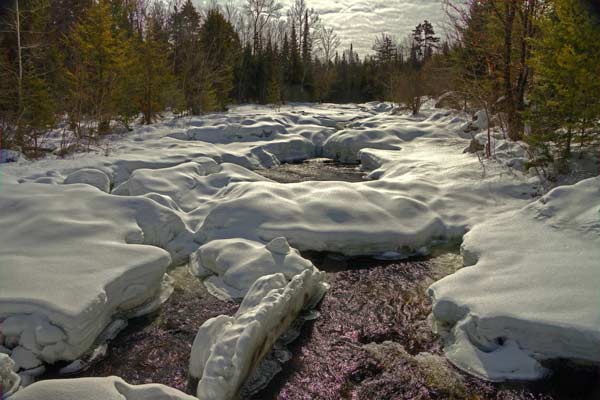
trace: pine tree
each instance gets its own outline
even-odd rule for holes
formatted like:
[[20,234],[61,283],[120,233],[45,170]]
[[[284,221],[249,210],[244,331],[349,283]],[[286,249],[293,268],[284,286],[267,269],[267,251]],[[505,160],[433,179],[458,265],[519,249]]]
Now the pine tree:
[[73,50],[76,63],[69,71],[70,83],[70,96],[73,100],[71,115],[78,123],[85,119],[92,123],[91,132],[104,133],[108,132],[111,120],[115,117],[115,95],[124,57],[122,44],[112,30],[113,22],[108,1],[101,0],[90,7],[84,19],[76,25],[68,40]]
[[600,97],[600,86],[600,27],[582,3],[578,0],[555,0],[553,15],[541,22],[541,36],[535,43],[532,63],[536,72],[536,84],[531,96],[532,105],[528,116],[533,131],[528,141],[538,148],[540,154],[559,161],[559,166],[564,168],[572,150],[573,140],[578,136],[582,145],[600,137]]
[[216,98],[217,109],[224,109],[231,100],[232,91],[234,87],[234,67],[238,62],[241,50],[239,38],[232,25],[225,18],[216,7],[208,11],[205,21],[200,30],[200,39],[201,51],[203,55],[207,60],[210,77]]

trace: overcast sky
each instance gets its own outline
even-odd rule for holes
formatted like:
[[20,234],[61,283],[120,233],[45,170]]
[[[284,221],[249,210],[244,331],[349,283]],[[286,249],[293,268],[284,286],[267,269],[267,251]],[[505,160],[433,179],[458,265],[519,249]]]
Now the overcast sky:
[[[437,31],[442,31],[440,23],[445,19],[440,0],[306,0],[308,6],[316,9],[321,16],[323,23],[334,28],[342,40],[343,48],[349,47],[351,41],[361,57],[370,52],[375,37],[383,33],[389,34],[398,39],[402,39],[420,22],[426,19],[433,23]],[[280,0],[288,8],[294,0]],[[195,0],[197,4],[205,3],[213,0]],[[225,2],[225,0],[217,0],[217,2]],[[243,4],[243,0],[238,1]]]

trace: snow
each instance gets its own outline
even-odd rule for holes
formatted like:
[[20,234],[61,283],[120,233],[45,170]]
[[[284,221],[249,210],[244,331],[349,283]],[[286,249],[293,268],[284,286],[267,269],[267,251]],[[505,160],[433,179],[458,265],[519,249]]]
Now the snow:
[[108,377],[104,378],[88,378],[61,380],[48,380],[35,383],[11,396],[11,400],[29,400],[50,399],[73,400],[153,400],[157,399],[172,400],[193,400],[197,398],[159,384],[149,384],[136,386],[128,384],[118,377]]
[[[173,119],[116,137],[102,151],[29,161],[22,158],[0,165],[0,347],[14,354],[20,369],[32,372],[42,363],[78,359],[98,340],[116,332],[103,333],[116,318],[125,319],[156,309],[170,292],[165,275],[168,266],[187,263],[217,297],[244,301],[235,317],[219,316],[203,325],[193,346],[192,367],[201,399],[225,398],[236,393],[257,362],[303,307],[308,307],[324,292],[323,275],[298,252],[308,250],[399,259],[414,254],[427,254],[432,244],[465,236],[464,259],[478,257],[477,267],[468,268],[432,287],[439,326],[449,326],[447,354],[457,366],[488,379],[536,378],[544,373],[537,359],[565,355],[596,361],[597,331],[592,330],[591,291],[576,294],[544,277],[541,265],[566,265],[557,250],[576,256],[583,275],[557,271],[553,274],[577,286],[576,279],[593,280],[592,258],[598,256],[591,244],[593,217],[580,223],[589,228],[586,241],[580,243],[577,229],[558,229],[530,216],[536,205],[514,213],[540,193],[539,181],[525,172],[527,148],[507,142],[496,130],[492,131],[494,160],[480,160],[475,154],[462,154],[472,139],[487,143],[487,118],[479,112],[476,121],[466,114],[424,107],[420,116],[402,115],[390,102],[355,105],[299,104],[276,109],[247,105],[200,117]],[[349,163],[359,162],[370,178],[362,182],[309,182],[282,184],[264,178],[251,170],[325,155]],[[562,340],[558,345],[550,340],[532,344],[529,334],[549,333],[540,327],[552,326],[551,333]],[[502,249],[522,248],[524,234],[528,244],[547,251],[508,253]],[[502,224],[515,222],[521,229],[514,239]],[[115,393],[116,381],[98,384],[107,393]],[[496,270],[494,259],[519,273]],[[566,201],[556,206],[558,214],[574,207]],[[565,304],[557,305],[552,292],[564,293]],[[524,284],[533,281],[544,283],[534,292]],[[496,220],[492,217],[512,210],[514,217]],[[555,301],[547,311],[540,305]],[[579,213],[568,222],[578,224]],[[547,243],[540,239],[546,235],[554,239]],[[496,335],[503,328],[511,335]],[[536,268],[519,269],[530,263]]]
[[197,397],[204,400],[218,400],[235,398],[246,378],[252,373],[253,369],[268,352],[279,336],[286,331],[302,310],[312,308],[322,297],[326,289],[324,282],[325,274],[314,270],[306,270],[289,280],[281,273],[264,276],[255,281],[242,302],[235,316],[219,316],[205,322],[200,328],[192,346],[189,373],[191,377],[198,379]]
[[227,300],[242,299],[256,280],[264,276],[281,273],[289,280],[305,270],[317,271],[311,262],[301,257],[298,251],[290,247],[286,239],[281,237],[264,244],[242,239],[235,239],[213,240],[202,246],[190,258],[190,267],[194,275],[205,278],[205,284],[210,292],[219,297]]
[[39,364],[38,359],[47,362],[75,359],[88,349],[116,313],[136,308],[158,295],[166,269],[182,250],[179,242],[190,242],[193,238],[181,220],[170,210],[149,199],[141,197],[123,197],[111,196],[87,185],[44,185],[26,184],[4,184],[0,196],[0,244],[0,331],[4,347],[13,348],[13,356],[21,368],[31,368]]
[[18,388],[20,384],[20,377],[15,372],[16,368],[14,361],[6,354],[0,352],[0,395],[8,396],[15,392]]
[[107,175],[103,172],[99,170],[95,169],[88,168],[84,168],[72,173],[65,178],[64,184],[73,184],[80,183],[87,184],[91,186],[95,187],[104,192],[108,193],[110,189],[110,181]]
[[563,359],[600,363],[600,311],[597,306],[600,302],[600,178],[590,178],[575,185],[556,188],[537,201],[518,210],[503,214],[475,227],[465,236],[462,251],[466,268],[433,284],[429,290],[434,303],[433,314],[436,320],[449,331],[446,353],[449,359],[461,369],[490,380],[533,379],[543,377],[545,372],[538,362],[547,359]]

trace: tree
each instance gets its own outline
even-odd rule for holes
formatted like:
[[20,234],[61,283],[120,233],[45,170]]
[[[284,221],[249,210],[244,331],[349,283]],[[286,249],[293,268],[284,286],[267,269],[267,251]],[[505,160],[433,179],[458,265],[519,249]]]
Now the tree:
[[341,41],[335,32],[333,28],[329,28],[322,26],[317,33],[316,40],[316,44],[321,55],[325,66],[328,68],[330,62],[334,56],[341,43]]
[[263,38],[263,31],[265,27],[270,21],[271,19],[279,17],[280,12],[283,6],[276,0],[247,0],[247,1],[244,7],[246,12],[251,19],[251,23],[253,36],[253,51],[255,55],[258,52],[262,44]]
[[541,161],[555,160],[559,162],[559,167],[564,169],[571,154],[573,139],[578,137],[582,146],[599,138],[600,126],[598,122],[600,118],[600,79],[600,27],[590,14],[588,9],[578,0],[555,0],[553,12],[541,21],[540,25],[542,34],[534,43],[534,47],[532,64],[536,72],[536,84],[531,95],[532,106],[527,116],[533,132],[527,140],[536,147],[540,155],[546,155],[547,159]]
[[206,58],[212,87],[213,87],[216,97],[216,101],[218,109],[224,109],[231,100],[232,91],[234,87],[234,70],[235,66],[238,62],[241,51],[239,38],[230,22],[226,20],[222,13],[216,7],[208,11],[203,25],[200,30],[200,42],[202,54]]

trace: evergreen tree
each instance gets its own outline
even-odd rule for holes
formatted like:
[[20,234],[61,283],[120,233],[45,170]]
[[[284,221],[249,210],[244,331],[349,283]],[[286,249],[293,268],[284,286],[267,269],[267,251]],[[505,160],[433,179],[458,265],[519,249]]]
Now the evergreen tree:
[[205,21],[200,30],[200,42],[202,55],[206,58],[209,78],[216,97],[217,109],[224,109],[229,104],[234,86],[234,70],[235,66],[238,62],[241,50],[239,38],[230,22],[226,20],[222,14],[216,7],[208,11]]
[[532,105],[528,116],[533,131],[528,141],[538,148],[540,156],[547,155],[547,159],[555,159],[564,168],[571,153],[573,139],[578,137],[582,146],[600,137],[600,99],[598,95],[600,87],[600,25],[593,18],[586,7],[578,0],[555,0],[553,14],[541,23],[542,34],[535,44],[533,62],[536,73],[536,85],[531,96]]

